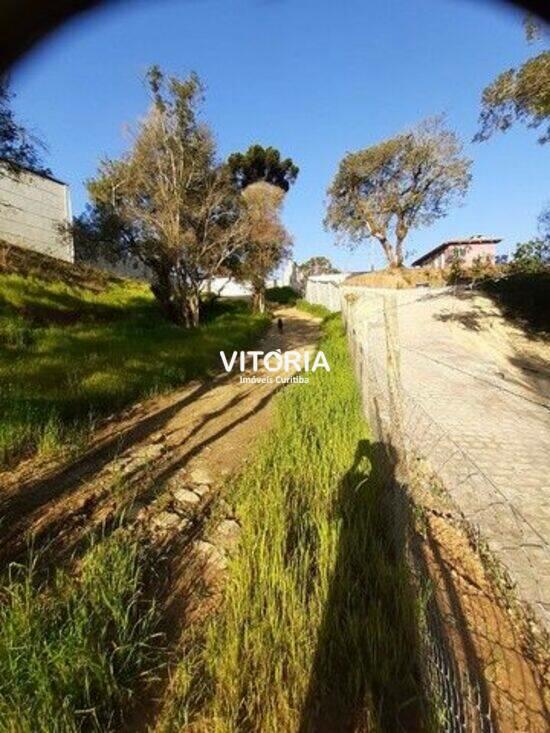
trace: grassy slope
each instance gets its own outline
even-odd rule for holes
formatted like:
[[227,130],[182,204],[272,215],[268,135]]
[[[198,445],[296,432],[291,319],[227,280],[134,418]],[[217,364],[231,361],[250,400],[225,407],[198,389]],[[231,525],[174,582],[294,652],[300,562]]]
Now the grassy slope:
[[420,603],[413,592],[405,561],[389,540],[391,530],[381,497],[385,485],[374,472],[377,448],[369,441],[338,315],[327,320],[321,344],[333,371],[316,371],[310,384],[288,387],[278,399],[276,423],[255,458],[232,487],[234,503],[242,525],[241,544],[231,566],[222,612],[203,627],[190,635],[163,724],[169,732],[191,723],[194,730],[214,732],[255,731],[266,733],[350,730],[429,730],[427,721],[420,723],[422,707],[415,650]]
[[[89,283],[76,275],[71,284],[37,275],[0,274],[0,399],[2,418],[0,429],[0,466],[32,451],[48,452],[70,442],[78,444],[78,437],[85,434],[94,418],[109,414],[142,397],[179,385],[192,378],[205,376],[217,363],[219,349],[237,349],[250,345],[266,324],[266,318],[250,314],[242,303],[232,303],[222,308],[200,329],[188,332],[164,321],[146,285],[110,278]],[[70,272],[61,274],[66,282],[70,278]]]

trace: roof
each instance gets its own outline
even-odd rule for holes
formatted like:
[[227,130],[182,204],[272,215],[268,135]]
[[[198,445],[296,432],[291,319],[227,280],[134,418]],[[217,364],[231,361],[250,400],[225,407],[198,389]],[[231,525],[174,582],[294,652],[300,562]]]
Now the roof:
[[66,182],[59,179],[55,177],[46,171],[38,171],[28,167],[17,164],[10,160],[6,158],[0,157],[0,164],[3,163],[36,176],[46,179],[64,186],[69,186]]
[[436,255],[443,251],[448,247],[457,245],[464,246],[468,246],[486,244],[496,244],[503,240],[497,237],[480,235],[475,235],[465,239],[461,239],[449,240],[442,243],[419,258],[412,263],[412,266],[419,266],[431,259]]

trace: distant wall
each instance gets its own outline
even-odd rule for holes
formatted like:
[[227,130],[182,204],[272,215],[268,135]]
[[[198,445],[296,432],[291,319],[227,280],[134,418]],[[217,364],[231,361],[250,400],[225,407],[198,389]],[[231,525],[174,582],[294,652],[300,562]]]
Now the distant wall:
[[307,302],[317,305],[321,305],[333,312],[341,311],[341,303],[340,284],[348,277],[349,273],[339,273],[337,274],[329,274],[309,277],[306,282],[305,289],[305,298]]
[[20,172],[17,176],[8,172],[5,166],[0,164],[0,240],[58,258],[70,262],[74,262],[74,250],[72,238],[60,233],[58,227],[71,221],[69,190],[67,185],[47,177],[24,171]]
[[203,283],[201,290],[204,292],[210,292],[220,296],[221,297],[250,297],[252,294],[252,287],[247,283],[240,283],[231,278],[225,277],[217,277]]
[[84,258],[80,260],[81,263],[91,266],[124,278],[133,279],[149,282],[152,282],[152,272],[136,257],[126,257],[113,262],[106,258],[100,256],[92,258]]

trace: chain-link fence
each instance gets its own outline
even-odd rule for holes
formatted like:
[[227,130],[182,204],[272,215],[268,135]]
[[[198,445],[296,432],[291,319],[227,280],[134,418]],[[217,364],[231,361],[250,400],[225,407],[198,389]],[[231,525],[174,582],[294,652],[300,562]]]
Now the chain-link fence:
[[[410,487],[411,461],[415,461],[420,435],[426,432],[428,426],[423,424],[419,431],[421,420],[429,422],[434,438],[439,446],[446,437],[440,432],[436,435],[435,427],[426,414],[418,412],[418,407],[405,392],[402,384],[397,302],[394,295],[362,294],[349,290],[343,298],[343,315],[346,326],[353,363],[361,388],[365,411],[370,423],[374,439],[385,446],[392,457],[388,470],[392,475],[392,485],[388,486],[390,494],[389,502],[395,541],[407,545],[407,553],[416,576],[421,584],[425,583],[428,575],[421,553],[417,552],[411,525],[410,497],[405,487]],[[426,626],[424,638],[426,687],[431,695],[436,696],[441,730],[450,733],[474,732],[489,733],[494,732],[489,701],[481,680],[476,679],[463,660],[459,663],[448,640],[435,598],[430,598],[426,611]],[[407,302],[415,302],[413,296]]]
[[[517,573],[520,596],[544,614],[546,608],[541,589],[541,558],[548,557],[548,546],[532,513],[523,512],[523,503],[514,500],[515,482],[525,488],[526,474],[534,478],[534,499],[545,473],[544,445],[548,438],[545,410],[535,391],[521,385],[505,383],[487,367],[491,363],[472,352],[477,326],[468,292],[462,296],[451,289],[387,291],[341,285],[338,291],[351,354],[374,439],[387,448],[392,476],[401,487],[413,486],[419,461],[427,466],[428,474],[449,500],[453,518],[474,537],[484,536],[478,545],[492,561],[495,551],[507,585],[511,582],[500,561]],[[440,702],[441,731],[486,733],[503,729],[491,709],[491,696],[485,668],[480,664],[467,617],[469,607],[464,608],[450,579],[443,579],[450,605],[438,603],[437,593],[432,594],[427,606],[425,643],[427,683]],[[411,531],[411,495],[406,491],[393,491],[389,509],[396,541],[407,543],[410,561],[421,584],[430,579],[425,557]],[[540,723],[517,715],[514,707],[522,692],[518,689],[511,693],[514,684],[510,675],[498,704],[505,704],[512,730],[540,731]],[[317,283],[314,301],[335,310],[334,284],[322,287]],[[529,470],[518,483],[514,450],[521,461],[529,461]],[[495,647],[504,648],[507,643],[503,636]],[[484,618],[481,635],[492,621]],[[457,333],[466,340],[458,345],[454,339]]]

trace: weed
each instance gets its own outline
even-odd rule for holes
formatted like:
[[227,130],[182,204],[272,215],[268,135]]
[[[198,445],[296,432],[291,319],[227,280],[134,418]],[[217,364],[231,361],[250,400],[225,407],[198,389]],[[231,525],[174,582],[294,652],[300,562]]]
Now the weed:
[[48,585],[35,578],[36,559],[24,567],[12,567],[8,583],[1,590],[3,601],[0,610],[0,732],[41,733],[111,730],[128,701],[138,678],[153,670],[158,655],[154,652],[156,616],[155,605],[145,600],[143,585],[144,560],[137,543],[120,532],[91,547],[83,559],[78,578],[59,571]]
[[320,305],[312,304],[307,301],[303,299],[299,299],[296,303],[296,307],[300,310],[316,317],[321,318],[326,317],[329,312],[324,306]]
[[231,564],[222,610],[204,626],[190,630],[163,722],[164,730],[179,730],[183,724],[214,732],[245,731],[276,733],[282,731],[429,730],[419,679],[417,652],[421,604],[409,574],[401,542],[395,542],[395,531],[387,500],[388,484],[379,468],[382,459],[380,447],[369,440],[339,318],[330,316],[325,322],[325,335],[320,345],[331,363],[331,372],[316,371],[309,385],[289,386],[278,399],[276,423],[254,459],[231,487],[230,497],[242,526],[240,546]]

